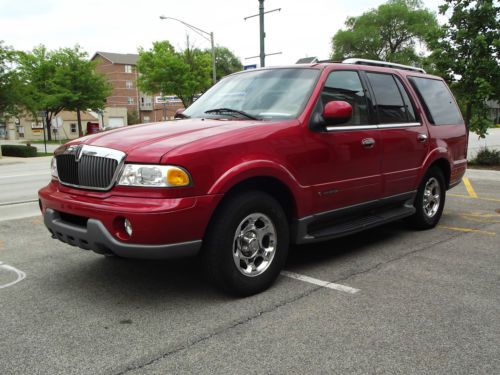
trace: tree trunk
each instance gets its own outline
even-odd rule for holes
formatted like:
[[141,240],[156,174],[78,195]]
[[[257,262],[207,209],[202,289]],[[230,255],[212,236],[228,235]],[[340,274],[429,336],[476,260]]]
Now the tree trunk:
[[83,135],[83,131],[81,121],[81,115],[80,110],[78,107],[76,111],[77,113],[77,119],[78,127],[79,137],[82,137]]
[[47,113],[45,117],[46,129],[47,136],[47,140],[50,141],[52,140],[51,127],[51,116],[49,116],[48,110]]

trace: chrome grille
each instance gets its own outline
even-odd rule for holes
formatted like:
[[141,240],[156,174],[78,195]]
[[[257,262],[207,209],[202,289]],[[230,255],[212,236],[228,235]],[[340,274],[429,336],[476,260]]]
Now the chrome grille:
[[110,189],[116,180],[119,167],[124,158],[125,154],[119,151],[110,149],[92,146],[71,146],[64,152],[56,156],[59,180],[62,184],[75,187],[96,190],[106,190]]

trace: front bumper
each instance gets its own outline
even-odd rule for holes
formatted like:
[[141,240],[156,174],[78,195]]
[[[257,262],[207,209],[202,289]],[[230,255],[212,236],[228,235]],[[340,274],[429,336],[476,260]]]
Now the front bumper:
[[44,222],[47,227],[54,237],[65,243],[102,254],[112,254],[127,258],[156,259],[166,259],[193,256],[197,254],[201,246],[202,241],[198,240],[179,243],[160,245],[150,245],[130,243],[125,243],[114,238],[100,221],[95,219],[88,219],[86,226],[80,226],[63,220],[58,212],[47,207],[44,214]]
[[[211,216],[221,198],[220,194],[195,197],[161,199],[155,198],[113,195],[114,192],[85,194],[75,190],[61,189],[56,181],[51,183],[39,191],[40,204],[45,224],[54,237],[66,243],[99,253],[112,254],[128,258],[163,259],[194,255],[198,252]],[[132,224],[133,230],[132,236],[127,235],[122,227],[125,218]]]

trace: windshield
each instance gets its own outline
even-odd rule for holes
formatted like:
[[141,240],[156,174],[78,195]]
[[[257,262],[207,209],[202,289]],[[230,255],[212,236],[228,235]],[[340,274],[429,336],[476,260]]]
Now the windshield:
[[184,115],[191,117],[236,117],[244,119],[257,118],[255,119],[294,118],[301,113],[310,95],[320,73],[320,70],[307,68],[278,68],[271,69],[251,71],[227,77],[214,86],[183,112]]

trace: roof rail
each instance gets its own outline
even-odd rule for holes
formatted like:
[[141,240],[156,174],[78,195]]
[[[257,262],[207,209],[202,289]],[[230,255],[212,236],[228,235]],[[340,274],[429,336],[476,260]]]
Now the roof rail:
[[342,63],[347,64],[356,64],[363,65],[378,66],[387,67],[412,71],[420,72],[425,74],[426,72],[424,69],[411,66],[388,62],[382,61],[354,58],[348,58],[350,59],[343,60]]

